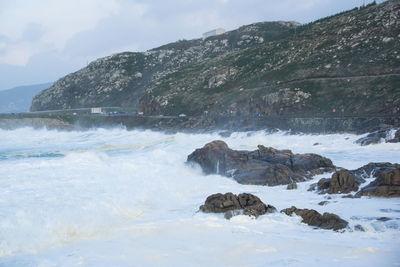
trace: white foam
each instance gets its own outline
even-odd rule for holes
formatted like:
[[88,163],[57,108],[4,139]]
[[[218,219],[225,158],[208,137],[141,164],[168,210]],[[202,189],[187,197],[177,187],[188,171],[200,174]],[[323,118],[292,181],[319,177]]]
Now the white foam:
[[[69,266],[83,265],[87,266],[154,265],[295,265],[327,266],[332,265],[388,265],[398,261],[400,202],[396,199],[344,199],[334,194],[328,205],[319,207],[319,201],[327,200],[326,196],[307,191],[308,186],[323,175],[301,184],[297,190],[285,190],[286,186],[266,187],[239,184],[229,178],[213,175],[205,176],[198,167],[185,164],[187,155],[208,142],[218,139],[226,141],[232,149],[254,150],[260,144],[281,149],[290,149],[295,153],[317,153],[331,158],[336,165],[353,169],[370,162],[398,162],[400,158],[400,144],[380,144],[362,147],[353,142],[360,136],[348,134],[320,135],[289,135],[283,131],[268,135],[262,131],[247,133],[233,133],[229,138],[222,138],[217,133],[205,134],[166,134],[149,131],[127,131],[123,129],[102,129],[83,132],[62,132],[25,128],[11,131],[0,130],[0,265]],[[241,215],[226,221],[222,215],[197,213],[198,209],[209,194],[252,192],[279,210],[294,205],[301,208],[312,208],[322,212],[333,212],[349,221],[351,228],[360,223],[367,232],[347,231],[343,233],[314,229],[300,222],[299,218],[277,213],[255,219]],[[388,222],[377,221],[378,217],[391,217]]]

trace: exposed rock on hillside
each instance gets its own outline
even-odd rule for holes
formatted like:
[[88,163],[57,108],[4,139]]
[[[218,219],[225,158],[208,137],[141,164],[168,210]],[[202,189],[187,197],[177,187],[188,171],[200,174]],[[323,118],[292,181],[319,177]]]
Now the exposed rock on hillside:
[[306,25],[297,28],[296,32],[283,38],[223,55],[188,67],[162,77],[154,84],[150,84],[141,100],[141,109],[150,114],[176,114],[183,113],[197,115],[206,114],[267,115],[298,115],[385,114],[398,114],[400,105],[400,74],[399,55],[400,1],[388,1],[383,4],[350,11]]
[[187,161],[190,162],[198,163],[206,174],[218,174],[231,177],[241,184],[247,184],[266,185],[270,186],[286,184],[303,181],[310,178],[314,173],[324,171],[333,170],[334,166],[330,160],[317,154],[294,154],[289,150],[277,150],[273,148],[269,148],[259,145],[258,150],[252,151],[238,151],[230,149],[225,142],[217,140],[209,143],[200,149],[196,149],[193,153],[189,155]]
[[293,213],[298,216],[302,217],[302,222],[303,222],[311,226],[315,226],[324,229],[335,230],[335,231],[343,229],[347,227],[348,222],[340,218],[338,215],[326,212],[322,215],[316,211],[312,209],[298,209],[294,206],[290,207],[292,208],[288,208],[281,211],[290,217]]
[[[248,25],[221,35],[208,38],[206,40],[198,39],[188,41],[184,40],[162,46],[143,53],[137,53],[125,52],[99,59],[91,63],[86,67],[59,80],[51,87],[35,97],[30,111],[78,108],[100,106],[104,107],[117,106],[136,108],[146,88],[151,91],[150,85],[159,85],[158,80],[188,66],[217,57],[228,52],[233,52],[281,38],[300,24],[292,22],[265,22]],[[213,80],[210,76],[210,86],[215,86],[226,78],[216,75]],[[160,99],[162,104],[169,104]]]
[[390,0],[381,4],[353,10],[301,26],[295,23],[285,22],[259,23],[242,27],[237,30],[203,40],[199,39],[173,43],[142,53],[123,53],[100,59],[90,64],[85,68],[61,79],[49,89],[36,96],[30,110],[65,109],[77,107],[110,106],[138,107],[147,114],[177,115],[183,113],[190,115],[295,115],[380,114],[391,115],[399,113],[400,101],[400,53],[400,1]]
[[207,198],[204,205],[200,206],[200,210],[207,213],[225,213],[225,218],[229,219],[235,215],[242,214],[257,217],[264,214],[276,212],[276,208],[270,205],[265,205],[258,197],[251,194],[244,193],[237,195],[230,193],[224,194],[214,194],[208,197]]

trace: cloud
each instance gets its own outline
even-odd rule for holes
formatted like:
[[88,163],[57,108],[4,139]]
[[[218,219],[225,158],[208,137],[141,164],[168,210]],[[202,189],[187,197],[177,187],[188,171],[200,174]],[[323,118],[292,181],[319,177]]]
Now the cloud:
[[[94,28],[101,19],[110,15],[118,12],[119,6],[115,0],[93,0],[71,1],[58,1],[46,0],[32,1],[14,0],[4,6],[0,15],[0,36],[7,38],[7,44],[8,48],[0,55],[0,63],[23,66],[27,64],[30,57],[37,53],[42,52],[51,47],[59,51],[62,51],[66,43],[71,37],[80,32]],[[18,56],[19,52],[23,54]]]

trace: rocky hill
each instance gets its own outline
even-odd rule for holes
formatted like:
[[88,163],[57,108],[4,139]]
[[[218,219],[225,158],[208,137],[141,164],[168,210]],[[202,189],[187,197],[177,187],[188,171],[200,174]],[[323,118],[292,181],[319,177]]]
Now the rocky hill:
[[31,111],[77,108],[99,106],[107,107],[112,106],[137,107],[140,99],[148,87],[158,84],[159,79],[186,67],[201,62],[206,62],[211,59],[227,53],[241,50],[259,44],[282,38],[292,33],[294,28],[301,25],[295,22],[263,22],[245,26],[233,31],[228,32],[222,35],[210,37],[206,39],[184,40],[169,44],[141,53],[126,52],[99,59],[91,63],[86,67],[59,80],[51,87],[35,97],[32,103]]
[[182,113],[190,115],[214,114],[309,115],[343,114],[358,115],[374,114],[387,115],[397,114],[400,102],[400,2],[392,0],[381,4],[358,8],[301,26],[292,22],[280,22],[258,23],[242,27],[237,30],[203,40],[181,41],[142,53],[123,53],[100,59],[90,64],[86,68],[62,78],[51,87],[34,98],[31,110],[61,109],[96,106],[123,106],[136,107],[148,114],[176,115]]

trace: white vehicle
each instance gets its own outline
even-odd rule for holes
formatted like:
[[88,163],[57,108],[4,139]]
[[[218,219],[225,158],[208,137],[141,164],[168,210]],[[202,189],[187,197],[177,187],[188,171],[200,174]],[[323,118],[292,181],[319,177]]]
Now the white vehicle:
[[180,114],[179,113],[179,117],[186,117],[186,114],[182,114],[184,113]]

